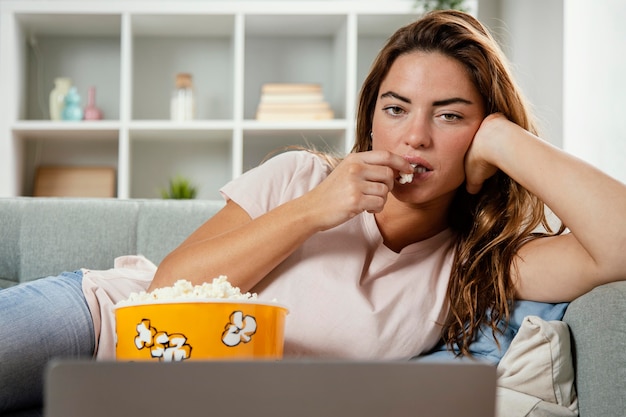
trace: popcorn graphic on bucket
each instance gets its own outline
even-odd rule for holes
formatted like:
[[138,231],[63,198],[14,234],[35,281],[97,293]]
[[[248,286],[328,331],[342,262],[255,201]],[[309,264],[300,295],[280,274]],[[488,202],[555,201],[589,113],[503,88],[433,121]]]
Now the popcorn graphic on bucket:
[[244,316],[241,311],[234,311],[230,317],[230,321],[226,326],[225,330],[222,336],[222,340],[224,344],[231,347],[236,346],[241,342],[246,343],[250,342],[253,334],[255,334],[257,326],[255,318],[251,316]]
[[152,358],[159,358],[165,361],[181,361],[190,358],[191,354],[191,346],[187,344],[187,338],[184,334],[176,333],[169,335],[165,332],[160,332],[150,325],[150,319],[143,319],[137,326],[137,337],[135,337],[135,345],[137,349],[150,348],[150,353]]
[[[116,356],[118,360],[152,360],[168,362],[173,361],[219,359],[282,359],[284,338],[284,323],[289,310],[278,304],[257,301],[255,294],[241,294],[237,288],[230,286],[225,277],[219,277],[208,283],[194,287],[187,281],[179,281],[172,287],[162,288],[150,293],[133,294],[128,300],[118,303],[115,310],[116,320]],[[222,294],[223,298],[215,297],[215,294]],[[209,293],[212,297],[201,297]]]

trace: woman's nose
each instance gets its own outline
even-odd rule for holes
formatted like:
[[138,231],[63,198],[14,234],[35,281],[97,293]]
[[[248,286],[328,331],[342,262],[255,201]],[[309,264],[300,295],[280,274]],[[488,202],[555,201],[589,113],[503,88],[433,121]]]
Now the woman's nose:
[[428,147],[432,144],[431,127],[428,118],[423,116],[415,116],[408,125],[408,131],[405,137],[405,143],[415,149]]

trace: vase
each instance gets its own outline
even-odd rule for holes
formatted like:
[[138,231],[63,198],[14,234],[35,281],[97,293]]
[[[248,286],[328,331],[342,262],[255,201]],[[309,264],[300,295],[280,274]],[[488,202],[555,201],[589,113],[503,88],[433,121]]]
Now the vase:
[[84,120],[101,120],[103,117],[102,111],[96,106],[96,90],[93,86],[88,89],[88,97],[87,104],[84,110]]
[[51,120],[62,120],[62,113],[65,106],[64,101],[66,95],[71,87],[71,79],[66,77],[59,77],[54,80],[55,87],[51,91],[49,97],[49,111]]
[[71,87],[65,97],[65,106],[62,113],[62,119],[68,121],[79,121],[83,119],[83,111],[80,105],[81,98],[77,91],[76,87]]

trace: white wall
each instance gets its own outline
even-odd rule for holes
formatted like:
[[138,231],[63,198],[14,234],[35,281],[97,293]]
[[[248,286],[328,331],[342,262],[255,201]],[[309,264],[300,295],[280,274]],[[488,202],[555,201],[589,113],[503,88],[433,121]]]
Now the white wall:
[[489,27],[499,41],[502,47],[512,64],[514,74],[523,91],[531,104],[539,121],[539,127],[542,137],[560,148],[563,143],[563,53],[563,0],[479,0],[478,18]]
[[626,117],[623,111],[626,106],[626,2],[622,0],[597,0],[593,2],[578,0],[479,0],[478,16],[495,34],[512,62],[517,78],[539,117],[544,138],[600,168],[621,181],[626,183]]
[[592,3],[581,0],[567,0],[565,4],[564,97],[565,106],[564,117],[564,149],[594,164],[621,181],[626,183],[626,3],[622,0],[597,0]]

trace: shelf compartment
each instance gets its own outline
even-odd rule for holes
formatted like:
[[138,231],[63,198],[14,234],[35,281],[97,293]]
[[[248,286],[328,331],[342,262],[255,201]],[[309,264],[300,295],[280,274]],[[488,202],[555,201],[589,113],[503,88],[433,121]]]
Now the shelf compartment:
[[36,171],[41,166],[72,167],[107,167],[117,170],[118,164],[118,131],[114,129],[99,130],[89,129],[60,129],[42,131],[38,129],[22,130],[14,130],[14,136],[20,142],[22,151],[22,195],[32,195]]
[[245,21],[244,92],[244,119],[254,119],[261,94],[261,88],[264,83],[284,82],[289,83],[316,83],[321,85],[325,99],[329,103],[338,119],[346,118],[346,73],[347,15],[247,15]]
[[88,89],[92,86],[96,88],[96,105],[102,110],[105,119],[119,120],[120,84],[120,42],[121,16],[116,14],[106,15],[80,14],[51,14],[45,15],[24,13],[16,15],[17,26],[25,42],[22,46],[25,74],[20,94],[26,98],[26,104],[17,117],[21,120],[49,120],[49,95],[54,86],[54,79],[58,77],[69,77],[81,96],[81,106],[86,105]]
[[233,119],[234,63],[234,32],[235,20],[234,15],[135,15],[131,19],[132,35],[132,97],[132,120],[170,120],[170,101],[177,73],[183,72],[192,73],[194,88],[197,120]]
[[130,147],[130,198],[160,198],[159,189],[167,187],[169,179],[177,175],[187,176],[198,188],[197,198],[206,199],[220,199],[219,188],[231,179],[232,165],[232,130],[214,130],[177,128],[165,129],[134,129],[129,131]]

